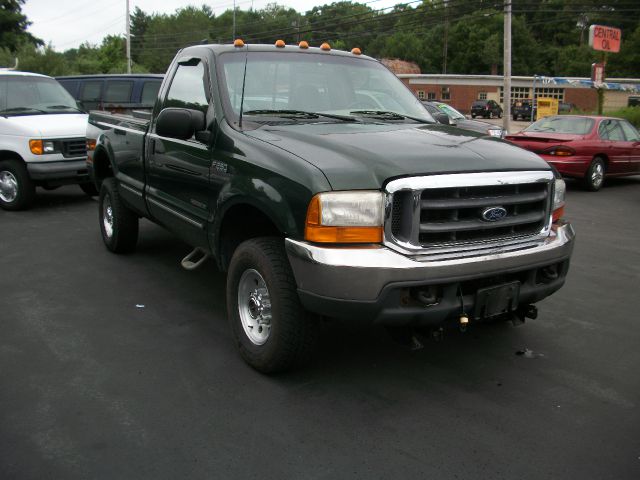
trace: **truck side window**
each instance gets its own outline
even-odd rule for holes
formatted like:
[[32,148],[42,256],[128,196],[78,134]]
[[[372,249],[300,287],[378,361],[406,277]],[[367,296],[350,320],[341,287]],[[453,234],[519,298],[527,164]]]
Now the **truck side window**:
[[86,101],[95,102],[99,102],[101,98],[102,81],[86,81],[82,87],[81,95],[79,100]]
[[6,102],[7,94],[7,82],[5,78],[0,78],[0,110],[3,110],[7,108],[7,100]]
[[208,103],[205,86],[206,80],[203,63],[200,62],[195,65],[179,65],[171,84],[164,104],[164,108],[169,107],[185,108],[199,110],[206,114]]
[[104,96],[104,102],[109,103],[129,103],[131,100],[131,94],[133,87],[133,81],[118,81],[108,80],[106,83],[106,88]]
[[148,105],[153,107],[157,98],[161,83],[160,81],[148,81],[144,83],[142,91],[140,103],[144,105]]

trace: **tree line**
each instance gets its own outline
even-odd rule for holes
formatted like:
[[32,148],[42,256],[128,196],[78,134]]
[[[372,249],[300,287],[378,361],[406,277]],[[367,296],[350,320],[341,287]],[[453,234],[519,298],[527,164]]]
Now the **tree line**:
[[[410,0],[391,8],[375,8],[375,1],[354,2],[342,1],[315,7],[304,13],[273,3],[261,9],[235,10],[235,36],[249,43],[272,43],[278,38],[290,44],[305,40],[315,47],[326,41],[338,49],[360,48],[365,54],[378,58],[396,58],[417,63],[424,73],[490,74],[502,72],[503,0]],[[514,75],[589,76],[592,62],[602,61],[603,55],[588,47],[588,29],[591,24],[608,25],[623,29],[621,53],[607,55],[607,77],[640,77],[640,4],[635,0],[512,0],[512,71]],[[28,20],[20,10],[24,0],[0,0],[0,66],[11,66],[17,57],[20,69],[55,76],[77,74],[126,73],[125,40],[122,36],[107,35],[98,46],[86,42],[79,47],[58,52],[27,32]],[[136,7],[131,16],[131,50],[134,72],[164,73],[177,50],[186,46],[203,43],[230,43],[233,39],[233,9],[216,16],[209,6],[181,8],[170,14],[147,13]]]

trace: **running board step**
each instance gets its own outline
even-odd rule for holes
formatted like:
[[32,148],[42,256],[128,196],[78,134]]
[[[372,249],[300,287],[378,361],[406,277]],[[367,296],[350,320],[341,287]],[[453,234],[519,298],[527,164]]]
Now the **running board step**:
[[194,270],[201,266],[206,260],[210,258],[210,254],[200,247],[196,247],[193,251],[186,256],[181,262],[181,266],[186,270]]

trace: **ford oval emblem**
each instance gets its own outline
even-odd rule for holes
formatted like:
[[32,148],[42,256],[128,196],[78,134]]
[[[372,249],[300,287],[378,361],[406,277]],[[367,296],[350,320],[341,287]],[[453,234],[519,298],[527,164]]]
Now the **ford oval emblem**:
[[482,211],[482,218],[487,221],[492,222],[501,220],[507,216],[507,210],[503,207],[488,207]]

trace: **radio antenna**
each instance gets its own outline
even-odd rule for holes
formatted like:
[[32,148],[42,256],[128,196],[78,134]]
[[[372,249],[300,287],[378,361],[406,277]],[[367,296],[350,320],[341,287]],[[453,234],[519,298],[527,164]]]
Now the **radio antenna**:
[[243,110],[243,106],[245,90],[246,77],[247,69],[248,51],[248,47],[247,45],[247,50],[245,56],[245,60],[243,77],[242,88],[240,108],[239,116],[239,120],[238,124],[239,128],[242,128]]

